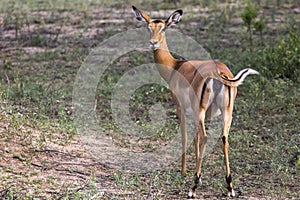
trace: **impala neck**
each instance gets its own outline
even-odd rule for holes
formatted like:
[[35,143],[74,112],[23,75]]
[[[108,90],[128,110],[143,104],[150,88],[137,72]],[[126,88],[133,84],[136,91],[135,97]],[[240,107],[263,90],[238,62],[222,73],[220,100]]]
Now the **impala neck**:
[[163,41],[160,45],[160,48],[153,51],[154,53],[154,59],[156,64],[160,64],[156,66],[161,76],[167,81],[169,81],[169,78],[173,69],[175,68],[177,64],[177,60],[172,56],[169,50],[167,44],[166,39],[164,36]]

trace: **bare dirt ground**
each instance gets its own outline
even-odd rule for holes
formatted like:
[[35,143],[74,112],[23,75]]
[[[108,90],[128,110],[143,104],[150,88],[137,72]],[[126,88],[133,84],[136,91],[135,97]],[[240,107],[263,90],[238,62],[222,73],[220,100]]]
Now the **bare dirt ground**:
[[1,155],[0,159],[1,175],[0,196],[4,199],[9,191],[16,189],[20,196],[34,194],[35,198],[42,198],[42,199],[54,197],[61,198],[68,193],[72,194],[77,191],[84,191],[93,177],[97,177],[100,181],[96,184],[98,188],[103,188],[100,178],[108,176],[107,169],[98,161],[94,159],[89,154],[84,148],[77,136],[71,140],[66,139],[67,135],[63,132],[47,131],[47,134],[51,134],[52,139],[45,137],[45,131],[39,127],[38,129],[29,125],[20,124],[16,126],[8,117],[1,116],[0,126],[1,144]]

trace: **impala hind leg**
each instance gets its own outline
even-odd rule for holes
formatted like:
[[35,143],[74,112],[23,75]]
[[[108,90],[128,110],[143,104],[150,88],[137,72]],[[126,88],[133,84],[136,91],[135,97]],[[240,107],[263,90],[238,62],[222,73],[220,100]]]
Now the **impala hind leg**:
[[[229,150],[228,133],[228,132],[224,130],[223,137],[222,136],[223,146],[224,156],[225,162],[226,176],[226,180],[228,192],[228,196],[235,196],[235,193],[233,189],[232,177],[230,172],[229,159],[228,148]],[[224,125],[228,125],[231,123],[227,121],[227,122],[224,123]]]
[[229,160],[229,156],[228,152],[229,150],[228,133],[231,122],[231,119],[227,119],[229,120],[224,120],[224,128],[222,140],[223,142],[223,149],[225,162],[226,176],[226,180],[228,192],[228,196],[235,196],[235,193],[233,189],[232,177],[230,171]]
[[228,98],[229,99],[225,99],[225,104],[223,112],[224,121],[223,122],[223,135],[222,139],[223,145],[224,159],[225,163],[226,177],[225,177],[227,185],[228,193],[229,198],[230,196],[234,197],[235,195],[235,193],[233,189],[232,177],[230,172],[229,159],[229,153],[228,155],[229,148],[229,144],[228,139],[229,131],[231,124],[232,120],[233,104],[233,99],[234,99],[232,95],[231,88],[227,87],[226,86],[226,91],[224,91],[229,93]]

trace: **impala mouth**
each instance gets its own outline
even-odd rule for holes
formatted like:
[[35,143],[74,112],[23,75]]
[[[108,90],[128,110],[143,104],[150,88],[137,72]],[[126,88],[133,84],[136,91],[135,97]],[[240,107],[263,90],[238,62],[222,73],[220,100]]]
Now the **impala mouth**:
[[157,44],[150,44],[149,48],[152,50],[157,50],[159,47],[159,45]]

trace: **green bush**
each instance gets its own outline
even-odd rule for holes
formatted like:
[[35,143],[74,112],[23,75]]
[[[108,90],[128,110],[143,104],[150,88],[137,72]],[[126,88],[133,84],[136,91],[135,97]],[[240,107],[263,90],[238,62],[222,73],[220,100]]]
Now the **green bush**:
[[289,79],[295,82],[300,83],[300,37],[296,26],[292,26],[292,27],[289,31],[288,36],[280,41],[279,44],[272,47],[271,46],[267,46],[255,52],[256,56],[254,60],[255,64],[258,68],[260,72],[268,78],[276,78]]
[[250,0],[246,2],[248,3],[247,4],[245,8],[243,13],[240,14],[241,19],[242,18],[244,26],[246,25],[249,36],[249,41],[251,46],[253,46],[252,31],[252,26],[254,26],[254,21],[257,17],[259,9],[258,7],[254,6]]

